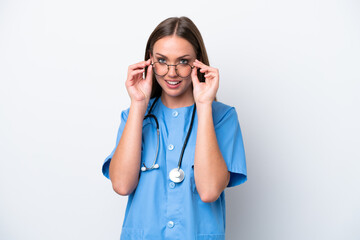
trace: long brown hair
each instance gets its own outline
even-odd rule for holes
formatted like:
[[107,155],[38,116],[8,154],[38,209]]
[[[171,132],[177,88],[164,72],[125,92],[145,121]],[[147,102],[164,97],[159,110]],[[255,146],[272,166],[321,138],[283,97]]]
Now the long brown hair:
[[[196,58],[205,64],[209,66],[209,62],[205,46],[201,35],[198,29],[194,23],[187,17],[183,16],[184,17],[171,17],[166,19],[159,24],[154,30],[151,34],[149,38],[146,46],[145,55],[145,61],[149,59],[153,51],[153,47],[156,41],[164,37],[169,36],[175,35],[185,39],[191,43],[194,49],[196,54]],[[160,96],[162,91],[161,87],[156,80],[154,72],[153,75],[153,83],[152,87],[151,98]],[[199,81],[204,82],[205,80],[204,74],[199,71],[199,68],[197,73]],[[145,71],[145,77],[147,72]]]

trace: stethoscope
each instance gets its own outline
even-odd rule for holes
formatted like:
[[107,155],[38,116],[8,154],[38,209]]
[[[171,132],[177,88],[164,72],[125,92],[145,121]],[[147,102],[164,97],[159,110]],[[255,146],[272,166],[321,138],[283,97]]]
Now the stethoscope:
[[[171,170],[169,174],[169,176],[170,180],[176,183],[180,183],[184,180],[185,174],[183,170],[181,169],[181,165],[183,156],[193,125],[195,114],[196,109],[196,105],[194,104],[191,120],[190,126],[185,139],[180,156],[178,164],[178,167]],[[152,104],[148,113],[144,118],[145,121],[145,119],[150,117],[154,119],[156,123],[157,145],[154,162],[153,162],[152,166],[148,168],[145,164],[145,162],[142,162],[141,172],[142,170],[143,172],[159,168],[159,164],[156,163],[158,155],[159,149],[160,134],[159,125],[158,121],[155,115],[151,114],[151,112],[156,102],[158,101],[159,97],[157,97]]]

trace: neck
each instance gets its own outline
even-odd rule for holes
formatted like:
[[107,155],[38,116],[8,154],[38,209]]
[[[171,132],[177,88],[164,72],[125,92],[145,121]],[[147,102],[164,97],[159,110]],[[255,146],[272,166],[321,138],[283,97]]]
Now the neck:
[[161,96],[161,100],[163,104],[167,107],[171,109],[177,108],[186,107],[190,106],[194,104],[194,98],[191,90],[190,94],[174,97],[172,97],[166,94],[162,93]]

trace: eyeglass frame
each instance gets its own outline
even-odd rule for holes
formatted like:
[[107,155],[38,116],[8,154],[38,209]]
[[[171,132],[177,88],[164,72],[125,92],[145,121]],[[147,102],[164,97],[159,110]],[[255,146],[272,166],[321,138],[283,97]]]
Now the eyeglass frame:
[[170,65],[166,63],[154,62],[155,63],[151,63],[152,67],[154,68],[154,64],[157,63],[163,64],[167,65],[168,70],[167,71],[164,75],[160,75],[155,72],[155,70],[154,70],[154,74],[158,76],[163,77],[167,74],[168,74],[169,70],[170,70],[170,66],[175,66],[175,71],[178,77],[179,76],[181,78],[185,78],[190,76],[191,74],[192,69],[196,66],[191,66],[190,64],[186,63],[187,66],[188,64],[191,68],[191,70],[189,74],[190,75],[184,76],[186,77],[181,77],[178,73],[177,65],[178,66],[180,64],[185,64],[183,63],[179,63],[174,65]]

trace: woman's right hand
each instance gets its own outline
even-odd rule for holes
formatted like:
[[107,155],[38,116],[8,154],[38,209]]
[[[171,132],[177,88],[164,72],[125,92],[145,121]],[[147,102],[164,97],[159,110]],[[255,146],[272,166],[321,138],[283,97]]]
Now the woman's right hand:
[[[151,92],[152,88],[152,70],[151,59],[146,60],[148,61],[143,61],[129,66],[128,71],[127,79],[125,85],[132,102],[135,103],[143,103],[147,105],[150,99]],[[145,70],[145,67],[148,67],[147,72],[146,79],[143,78],[143,74]]]

